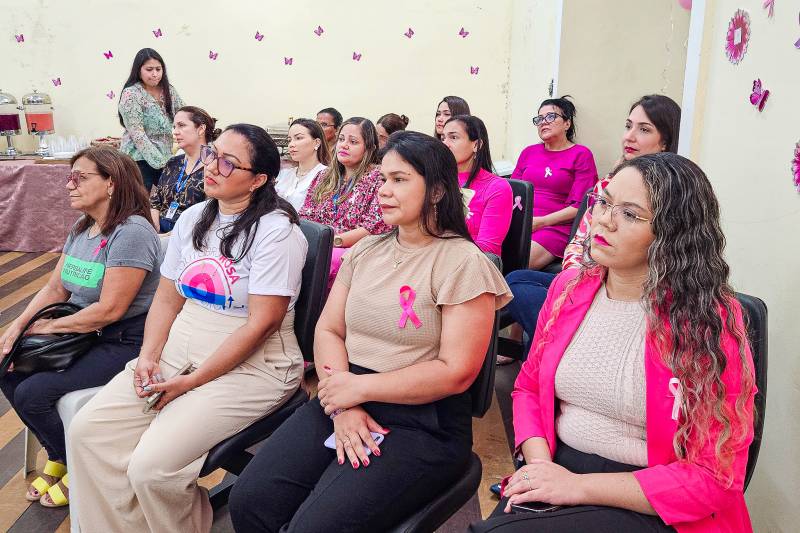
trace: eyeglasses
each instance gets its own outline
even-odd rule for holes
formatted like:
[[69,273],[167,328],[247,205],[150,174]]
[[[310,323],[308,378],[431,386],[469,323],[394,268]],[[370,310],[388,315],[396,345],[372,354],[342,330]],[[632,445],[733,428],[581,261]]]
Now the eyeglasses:
[[215,161],[217,161],[219,174],[226,178],[230,176],[235,169],[238,169],[247,171],[251,171],[254,169],[237,165],[225,157],[220,157],[214,148],[208,145],[202,145],[200,153],[200,159],[203,164],[207,166],[211,165]]
[[538,127],[541,123],[549,124],[555,121],[557,117],[561,117],[562,119],[566,120],[566,116],[553,112],[549,112],[544,115],[539,115],[532,118],[533,124]]
[[88,174],[101,175],[103,174],[92,172],[82,172],[78,170],[72,170],[67,176],[67,183],[72,183],[76,188],[89,179],[85,176]]
[[334,125],[332,124],[327,124],[329,123],[319,121],[318,123],[320,127],[324,129],[327,128],[334,127]]
[[638,222],[642,222],[651,223],[650,219],[644,218],[639,216],[630,208],[623,205],[616,205],[611,203],[603,196],[593,193],[588,193],[588,200],[587,209],[591,212],[593,217],[599,217],[604,215],[611,209],[610,219],[614,220],[615,209],[619,208],[621,215],[621,219],[625,225],[632,225]]

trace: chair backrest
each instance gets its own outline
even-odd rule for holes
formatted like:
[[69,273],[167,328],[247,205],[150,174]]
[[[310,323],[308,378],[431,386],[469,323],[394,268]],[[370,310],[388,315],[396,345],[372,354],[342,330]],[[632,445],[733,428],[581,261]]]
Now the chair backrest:
[[313,361],[314,329],[325,304],[333,243],[333,228],[303,219],[300,220],[300,227],[308,243],[308,251],[302,273],[302,280],[301,291],[295,305],[294,331],[301,350],[306,361]]
[[755,419],[754,424],[754,438],[749,448],[744,487],[746,489],[753,475],[759,453],[763,432],[766,405],[767,383],[768,341],[767,307],[763,301],[755,297],[740,293],[736,293],[736,297],[742,307],[746,325],[747,334],[750,344],[753,358],[756,384],[758,391],[754,400]]
[[[494,387],[498,337],[498,315],[496,312],[493,326],[492,333],[483,364],[479,373],[469,390],[472,400],[472,416],[478,418],[483,417],[490,407],[494,393]],[[498,269],[502,271],[502,262],[500,258],[494,254],[486,253],[487,257],[493,262]]]
[[584,195],[572,224],[569,236],[568,243],[573,239],[579,227],[581,219],[582,219],[587,209],[588,205],[589,193],[591,194],[593,187],[588,189]]
[[533,214],[533,185],[529,182],[512,179],[507,180],[511,186],[514,204],[510,226],[507,235],[502,244],[502,253],[503,275],[507,274],[515,270],[528,268],[531,243],[532,222]]

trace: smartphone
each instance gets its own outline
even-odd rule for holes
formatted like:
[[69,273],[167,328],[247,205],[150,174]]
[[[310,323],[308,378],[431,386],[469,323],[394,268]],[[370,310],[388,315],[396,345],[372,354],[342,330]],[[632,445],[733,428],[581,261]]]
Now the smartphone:
[[[333,433],[325,440],[324,445],[326,447],[335,450],[336,448],[336,442],[335,433]],[[380,433],[374,432],[370,432],[373,440],[378,446],[382,443],[384,439],[384,435]],[[372,453],[371,449],[365,445],[363,450],[368,457]]]
[[[143,409],[143,413],[145,414],[149,413],[152,409],[158,402],[163,395],[163,391],[160,391],[147,397],[145,405]],[[191,362],[187,362],[178,370],[174,376],[185,375],[191,373],[194,369]]]
[[543,502],[524,502],[526,503],[511,504],[511,510],[515,513],[542,513],[554,511],[561,509],[561,505],[555,505]]

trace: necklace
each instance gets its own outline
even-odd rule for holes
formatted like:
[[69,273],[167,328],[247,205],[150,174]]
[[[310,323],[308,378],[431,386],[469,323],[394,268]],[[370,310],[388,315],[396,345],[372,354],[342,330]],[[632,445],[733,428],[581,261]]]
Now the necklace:
[[396,249],[393,254],[393,260],[394,264],[393,266],[393,270],[396,270],[400,264],[404,261],[405,258],[398,259],[397,260]]
[[314,167],[311,168],[302,173],[300,172],[300,168],[298,165],[296,172],[296,174],[297,178],[301,178],[306,176],[307,175],[312,171]]

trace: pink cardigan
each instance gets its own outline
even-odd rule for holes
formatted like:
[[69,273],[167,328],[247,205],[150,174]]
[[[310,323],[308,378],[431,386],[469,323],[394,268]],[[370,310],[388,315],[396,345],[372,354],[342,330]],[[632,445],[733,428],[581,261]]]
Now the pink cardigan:
[[[662,361],[652,338],[648,333],[645,350],[646,390],[646,414],[648,467],[633,473],[648,501],[666,524],[671,525],[680,533],[709,532],[752,532],[752,527],[743,495],[743,488],[749,444],[753,437],[752,423],[745,440],[736,451],[733,464],[733,485],[728,489],[716,479],[713,472],[715,455],[713,440],[706,445],[700,462],[679,461],[674,453],[672,441],[678,424],[672,417],[675,397],[670,388],[672,372]],[[556,448],[555,374],[561,358],[582,321],[603,281],[601,275],[593,274],[581,281],[566,299],[548,337],[552,340],[545,346],[538,361],[531,357],[523,364],[513,392],[513,418],[516,448],[530,437],[546,437],[552,456]],[[741,367],[736,340],[728,330],[723,334],[722,347],[729,356],[722,379],[725,384],[728,402],[733,406],[740,388]],[[539,316],[532,346],[533,351],[551,314],[554,302],[562,292],[567,282],[579,275],[579,269],[566,269],[554,280]],[[735,322],[743,324],[740,306],[734,300]],[[755,389],[745,405],[748,412],[752,412]],[[752,372],[752,358],[748,346],[746,350]]]
[[[508,181],[481,168],[469,188],[476,191],[468,206],[469,210],[466,221],[468,230],[476,245],[483,251],[500,256],[502,251],[502,244],[508,232],[511,223],[513,204],[511,187]],[[463,187],[469,176],[469,171],[458,174],[459,186]]]

